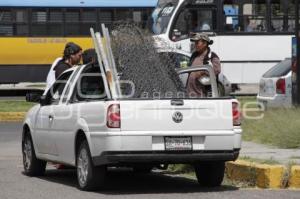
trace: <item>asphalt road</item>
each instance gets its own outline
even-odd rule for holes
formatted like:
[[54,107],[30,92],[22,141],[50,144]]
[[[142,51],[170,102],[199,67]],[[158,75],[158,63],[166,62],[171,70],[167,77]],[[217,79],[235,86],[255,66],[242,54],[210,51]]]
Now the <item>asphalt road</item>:
[[23,175],[21,152],[21,123],[0,123],[0,199],[41,199],[45,198],[54,199],[70,199],[83,198],[87,199],[92,198],[98,199],[105,198],[105,199],[116,198],[124,199],[128,198],[132,199],[137,198],[150,198],[159,199],[164,198],[181,199],[190,198],[227,199],[243,198],[241,199],[254,198],[260,199],[262,198],[283,199],[300,199],[300,191],[284,190],[270,190],[248,189],[242,189],[232,186],[224,186],[214,189],[200,188],[195,180],[177,176],[173,176],[167,175],[157,172],[150,174],[136,174],[128,170],[111,170],[108,175],[109,179],[106,186],[105,190],[97,192],[83,192],[77,189],[76,174],[74,170],[57,170],[50,166],[48,167],[45,177],[31,178]]

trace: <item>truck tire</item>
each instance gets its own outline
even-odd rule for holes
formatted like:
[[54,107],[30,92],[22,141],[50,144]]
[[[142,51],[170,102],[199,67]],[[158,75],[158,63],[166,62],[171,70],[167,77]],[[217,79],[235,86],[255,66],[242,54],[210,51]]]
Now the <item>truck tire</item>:
[[103,187],[104,185],[106,173],[106,168],[105,166],[95,167],[93,164],[89,147],[87,142],[86,140],[82,142],[80,146],[76,157],[77,177],[79,188],[80,189],[84,191],[91,191],[99,189]]
[[201,186],[210,187],[215,187],[220,186],[222,182],[224,177],[225,167],[225,162],[204,162],[194,165],[196,176],[198,181]]
[[38,159],[36,157],[35,151],[31,136],[30,137],[30,133],[26,133],[22,141],[22,152],[23,160],[24,174],[28,176],[40,176],[44,175],[46,166],[46,162]]

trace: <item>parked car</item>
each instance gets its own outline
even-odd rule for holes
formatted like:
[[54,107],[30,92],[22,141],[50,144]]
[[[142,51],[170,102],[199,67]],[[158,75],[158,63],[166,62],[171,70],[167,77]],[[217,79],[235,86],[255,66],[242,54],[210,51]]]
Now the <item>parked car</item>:
[[[180,99],[115,99],[109,96],[112,90],[111,85],[100,72],[100,68],[92,65],[87,65],[70,69],[64,72],[47,92],[40,99],[40,103],[29,110],[23,124],[22,145],[23,162],[25,174],[29,176],[37,176],[45,174],[46,162],[53,162],[76,167],[79,188],[83,190],[93,190],[105,185],[107,167],[114,166],[129,166],[139,171],[150,172],[154,165],[184,163],[194,165],[197,178],[199,183],[206,186],[218,186],[223,182],[225,162],[237,159],[241,146],[241,139],[240,114],[237,100],[229,97],[221,98],[217,97],[198,100],[184,98]],[[185,69],[181,69],[176,73],[180,76],[187,76],[192,72],[203,70],[203,67],[192,67]],[[213,96],[218,96],[216,80],[212,84]],[[210,77],[214,79],[212,68],[207,67]],[[38,101],[37,97],[29,96],[27,101]]]
[[[157,51],[163,56],[169,57],[175,64],[174,68],[184,68],[188,67],[189,61],[190,61],[191,53],[181,50],[177,49],[167,48],[161,48]],[[218,76],[218,88],[220,96],[229,96],[231,92],[235,92],[233,90],[233,88],[230,82],[223,73],[220,73]]]
[[291,107],[292,103],[292,85],[291,78],[292,74],[291,69],[291,60],[292,59],[288,58],[273,67],[264,74],[260,81],[259,86],[259,92],[257,96],[257,100],[260,104],[265,106],[266,108],[269,107]]

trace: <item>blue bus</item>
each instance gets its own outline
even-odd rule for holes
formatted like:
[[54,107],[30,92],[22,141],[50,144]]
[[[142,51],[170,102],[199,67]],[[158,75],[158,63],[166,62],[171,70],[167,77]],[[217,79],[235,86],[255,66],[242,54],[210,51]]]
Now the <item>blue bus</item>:
[[110,28],[116,23],[120,21],[133,22],[143,28],[147,28],[147,23],[151,16],[153,10],[157,4],[157,0],[62,0],[58,1],[54,0],[0,0],[0,41],[1,45],[0,54],[0,83],[35,82],[41,82],[45,81],[46,75],[53,60],[61,55],[63,49],[66,42],[71,41],[78,43],[84,49],[93,47],[90,38],[90,33],[89,29],[92,27],[99,31],[102,23],[106,24],[106,26]]

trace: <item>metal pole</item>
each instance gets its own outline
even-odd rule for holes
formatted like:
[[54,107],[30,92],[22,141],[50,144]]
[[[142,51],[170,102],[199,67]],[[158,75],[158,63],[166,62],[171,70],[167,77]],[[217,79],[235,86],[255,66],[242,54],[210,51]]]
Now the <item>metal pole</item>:
[[300,104],[300,70],[300,47],[299,30],[299,0],[297,0],[295,1],[296,11],[296,19],[295,25],[296,33],[297,49],[297,53],[296,72],[295,76],[296,78],[296,85],[294,94],[295,96],[295,105],[299,106]]
[[107,73],[104,66],[103,67],[102,61],[103,59],[101,55],[101,50],[99,45],[100,45],[98,41],[97,42],[97,38],[93,28],[90,28],[90,30],[94,45],[97,55],[99,65],[101,73],[102,78],[104,83],[106,93],[108,98],[110,99],[112,98],[112,94],[110,90],[110,88],[108,84],[108,80]]
[[111,41],[111,39],[109,34],[108,27],[107,29],[103,23],[102,26],[102,30],[104,39],[105,37],[106,51],[109,63],[109,67],[111,68],[113,75],[113,80],[116,86],[116,90],[118,98],[119,97],[121,97],[121,93],[120,84],[118,78],[118,73],[117,71],[115,62],[112,50]]

